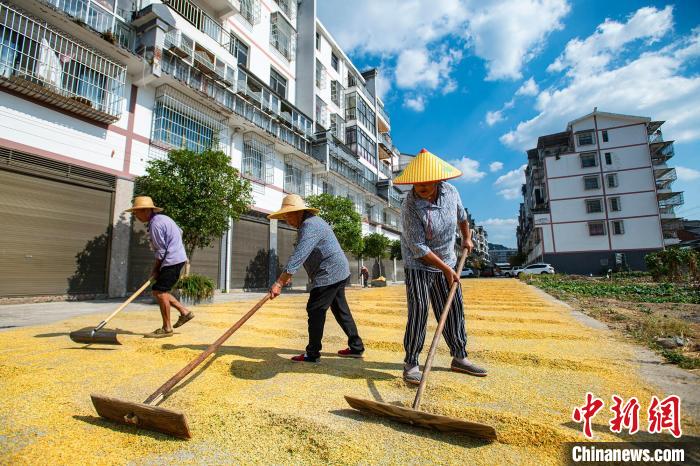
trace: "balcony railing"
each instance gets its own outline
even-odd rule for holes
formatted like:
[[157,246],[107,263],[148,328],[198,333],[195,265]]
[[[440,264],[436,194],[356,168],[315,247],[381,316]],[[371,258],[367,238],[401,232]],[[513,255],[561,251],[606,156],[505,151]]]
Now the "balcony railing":
[[383,162],[378,164],[381,173],[385,175],[387,178],[391,179],[392,177],[392,173],[391,168],[384,163]]
[[649,138],[649,142],[650,144],[658,142],[663,142],[663,136],[660,130],[648,136],[650,137]]
[[[106,40],[118,44],[127,49],[132,50],[135,42],[135,36],[133,30],[125,21],[120,19],[113,14],[99,7],[97,3],[86,0],[41,0],[45,3],[63,12],[72,17],[79,22],[85,24],[97,32],[103,35]],[[130,21],[134,11],[118,9],[120,14],[125,20]]]
[[297,0],[274,0],[281,10],[294,25],[296,20],[297,10]]
[[229,35],[225,31],[220,23],[209,15],[196,5],[189,0],[162,0],[165,5],[167,5],[200,30],[206,34],[227,49]]
[[684,199],[683,192],[670,192],[666,193],[659,193],[657,194],[659,206],[661,208],[672,206],[678,206],[684,204]]
[[4,87],[82,116],[105,123],[112,123],[119,119],[122,111],[122,102],[125,85],[126,68],[118,64],[39,21],[5,4],[0,3],[0,87]]
[[674,156],[674,150],[673,141],[663,141],[650,144],[650,148],[651,156],[653,164],[657,165],[664,163]]
[[367,177],[368,171],[357,159],[353,153],[344,145],[335,143],[331,137],[327,142],[329,146],[329,169],[339,174],[353,183],[361,187],[372,194],[376,194],[376,190],[375,181],[371,180]]
[[[184,84],[205,95],[222,110],[227,113],[232,112],[246,119],[267,132],[299,150],[305,154],[311,154],[310,142],[304,131],[298,129],[304,125],[309,133],[311,124],[309,118],[303,117],[298,111],[293,110],[296,120],[291,123],[282,117],[279,104],[273,110],[267,105],[263,105],[264,97],[271,95],[270,91],[248,75],[240,67],[238,71],[237,88],[228,88],[209,78],[202,72],[171,54],[165,54],[161,65],[163,72],[171,75]],[[308,123],[303,125],[302,118]]]
[[378,112],[390,127],[390,120],[388,115],[385,110],[383,106],[379,105],[377,105]]

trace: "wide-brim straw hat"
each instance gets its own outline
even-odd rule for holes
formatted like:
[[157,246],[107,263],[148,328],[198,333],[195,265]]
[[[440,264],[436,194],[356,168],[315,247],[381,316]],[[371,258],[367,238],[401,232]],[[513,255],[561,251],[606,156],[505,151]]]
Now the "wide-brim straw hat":
[[299,195],[293,194],[289,194],[283,199],[281,208],[277,211],[272,213],[267,216],[268,219],[281,219],[288,213],[306,210],[316,214],[320,211],[318,209],[307,207],[303,199]]
[[147,209],[151,209],[155,212],[162,212],[163,209],[155,206],[151,197],[147,196],[138,196],[133,199],[132,206],[124,212],[132,212],[136,210]]
[[422,149],[418,155],[408,164],[401,174],[396,177],[392,182],[397,185],[435,182],[449,179],[456,178],[462,175],[461,171],[425,149]]

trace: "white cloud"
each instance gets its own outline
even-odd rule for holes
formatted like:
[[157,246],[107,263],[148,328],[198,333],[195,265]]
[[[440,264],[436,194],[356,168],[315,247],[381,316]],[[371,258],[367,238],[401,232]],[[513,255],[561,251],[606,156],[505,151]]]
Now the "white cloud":
[[576,39],[569,41],[563,54],[558,57],[548,68],[549,71],[558,72],[568,70],[569,76],[593,75],[604,69],[613,59],[628,43],[645,38],[648,44],[657,41],[673,28],[673,7],[669,5],[662,10],[658,10],[653,7],[645,7],[638,10],[628,18],[627,22],[623,24],[613,20],[607,19],[597,27],[596,32],[584,40]]
[[404,106],[417,112],[423,112],[425,108],[425,104],[426,104],[424,96],[415,96],[413,97],[407,97],[404,102]]
[[497,111],[489,111],[487,112],[485,117],[485,121],[488,126],[492,126],[497,123],[504,120],[501,109]]
[[463,176],[454,181],[463,181],[469,183],[476,183],[486,176],[486,172],[480,171],[480,163],[477,161],[464,156],[461,160],[453,160],[448,162],[463,172]]
[[518,223],[517,218],[489,218],[476,224],[484,226],[488,234],[488,239],[490,243],[502,244],[506,246],[515,247],[516,243],[516,230]]
[[537,95],[539,92],[539,88],[537,84],[534,79],[531,77],[522,84],[520,88],[516,91],[516,95],[531,96]]
[[521,195],[521,187],[525,182],[525,176],[524,171],[527,165],[525,164],[517,168],[512,170],[501,176],[494,182],[494,186],[498,189],[498,194],[507,200],[511,200],[518,199]]
[[683,181],[692,181],[700,179],[700,170],[680,166],[676,166],[676,171],[678,180]]
[[431,55],[425,47],[416,49],[407,49],[401,52],[398,56],[395,72],[395,80],[398,87],[406,89],[424,88],[430,90],[434,90],[440,87],[444,92],[446,88],[454,90],[456,86],[449,76],[453,66],[461,60],[462,52],[458,50],[451,50],[444,48],[438,53],[437,60],[432,60]]
[[[639,53],[636,57],[616,65],[614,61],[619,61],[625,44],[635,39],[644,39],[648,42],[656,41],[670,27],[668,23],[670,7],[663,10],[643,8],[633,14],[624,25],[607,20],[592,36],[598,39],[573,40],[568,43],[591,44],[585,46],[597,59],[582,57],[571,51],[577,47],[567,45],[567,51],[550,68],[567,72],[567,77],[562,86],[546,89],[537,96],[535,108],[539,113],[532,119],[520,122],[514,129],[500,137],[502,144],[523,151],[535,146],[538,136],[565,130],[565,123],[590,112],[596,107],[602,111],[647,116],[657,120],[666,120],[663,130],[676,140],[685,142],[700,139],[700,75],[683,76],[686,63],[700,55],[700,28],[696,28],[692,33],[658,50]],[[592,67],[598,67],[596,73],[589,73]],[[633,31],[624,31],[628,26]]]
[[378,71],[378,75],[376,79],[376,91],[379,98],[383,100],[391,88],[391,81],[384,66],[381,66]]
[[502,162],[498,161],[495,161],[490,164],[489,165],[489,169],[491,173],[497,172],[503,169],[504,165]]
[[498,0],[487,2],[480,0],[470,0],[468,10],[468,24],[467,33],[477,55],[486,61],[487,75],[488,80],[520,78],[522,66],[536,56],[544,44],[546,37],[552,32],[564,28],[561,19],[569,12],[570,7],[566,0]]

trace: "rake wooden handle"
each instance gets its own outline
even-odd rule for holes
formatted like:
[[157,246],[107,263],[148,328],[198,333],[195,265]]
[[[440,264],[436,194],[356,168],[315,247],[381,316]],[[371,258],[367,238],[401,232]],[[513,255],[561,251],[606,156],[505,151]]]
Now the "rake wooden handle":
[[206,359],[210,355],[214,352],[259,309],[264,303],[270,299],[270,295],[268,292],[258,303],[243,316],[219,338],[197,357],[188,364],[160,387],[143,402],[145,404],[152,404],[164,396],[179,382]]
[[153,281],[153,277],[149,277],[149,279],[136,291],[110,315],[102,321],[95,327],[94,332],[101,330],[110,320],[120,312],[146,289]]
[[[460,283],[455,281],[451,286],[449,294],[442,311],[438,326],[432,341],[416,396],[412,408],[417,411],[420,407],[421,399],[426,386],[429,374],[431,370],[433,361],[441,335],[451,308],[452,302]],[[467,253],[463,252],[458,264],[457,273],[461,273],[467,257]]]

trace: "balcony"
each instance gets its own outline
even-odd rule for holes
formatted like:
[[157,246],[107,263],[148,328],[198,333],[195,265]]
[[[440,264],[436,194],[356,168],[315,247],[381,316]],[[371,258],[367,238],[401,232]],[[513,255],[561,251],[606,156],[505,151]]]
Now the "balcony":
[[657,190],[661,190],[670,189],[670,185],[677,179],[677,174],[675,168],[669,168],[665,169],[663,174],[657,176],[657,170],[654,171],[655,175],[655,179]]
[[[329,145],[329,164],[328,169],[337,173],[354,184],[373,194],[376,194],[376,188],[374,180],[370,179],[373,175],[356,157],[345,145],[336,143],[333,139],[326,136],[325,142]],[[319,140],[324,141],[324,139]]]
[[[381,119],[383,119],[384,123],[383,125],[379,124],[380,131],[381,133],[384,129],[384,132],[388,132],[390,129],[390,120],[388,115],[385,110],[383,105],[377,105],[378,114]],[[381,120],[378,122],[381,123]]]
[[126,73],[125,67],[80,44],[64,34],[5,4],[0,3],[0,87],[16,92],[84,117],[107,124],[116,122],[121,116]]
[[673,141],[664,141],[660,142],[657,142],[650,144],[650,150],[652,162],[654,165],[665,164],[668,160],[674,156],[674,152]]
[[[386,158],[390,158],[392,153],[393,146],[393,142],[391,137],[388,132],[379,132],[379,142],[380,146],[383,146],[387,154]],[[380,154],[380,159],[382,158]]]
[[651,144],[659,142],[663,142],[663,136],[661,131],[659,130],[658,130],[648,136],[649,142]]
[[257,25],[260,21],[261,17],[261,9],[260,0],[240,0],[240,14],[249,24],[253,26]]
[[225,48],[228,48],[228,39],[229,35],[225,31],[219,22],[210,16],[200,8],[194,4],[189,0],[162,0],[164,4],[168,6],[193,25],[198,29],[206,34]]
[[392,171],[390,167],[386,164],[382,162],[378,165],[380,171],[386,178],[391,179],[392,177]]
[[100,7],[97,3],[86,0],[40,0],[44,3],[72,17],[77,23],[85,25],[102,35],[105,40],[117,44],[126,49],[133,50],[135,42],[135,36],[133,31],[126,21],[130,21],[134,11],[117,9],[117,13],[124,19],[120,19],[115,15]]
[[194,61],[195,67],[208,76],[212,76],[216,75],[216,60],[214,54],[202,47],[196,44],[194,54]]
[[240,67],[237,71],[236,87],[229,88],[217,82],[218,78],[214,80],[195,67],[184,62],[174,54],[166,53],[161,64],[163,72],[168,74],[206,99],[209,104],[213,104],[226,115],[236,114],[307,155],[311,153],[309,137],[311,133],[311,121],[287,102],[275,95],[270,89],[247,73]]
[[660,207],[659,210],[662,222],[664,220],[676,219],[675,206],[671,205],[672,206]]
[[274,0],[279,7],[281,12],[284,13],[292,25],[296,22],[297,8],[297,0]]
[[657,193],[657,196],[659,207],[662,208],[673,206],[678,206],[683,204],[684,202],[683,192],[666,192],[662,193]]

